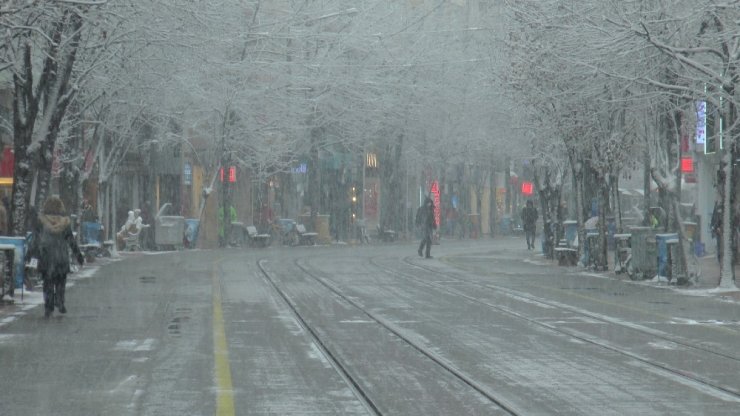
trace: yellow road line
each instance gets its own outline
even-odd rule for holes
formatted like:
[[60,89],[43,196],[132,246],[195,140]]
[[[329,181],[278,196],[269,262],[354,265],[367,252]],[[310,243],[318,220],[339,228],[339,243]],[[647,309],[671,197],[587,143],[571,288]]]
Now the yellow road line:
[[223,317],[221,290],[220,282],[217,273],[217,262],[214,262],[212,272],[213,296],[213,331],[215,366],[215,378],[217,390],[216,407],[216,416],[235,416],[233,396],[233,389],[228,352],[228,348]]

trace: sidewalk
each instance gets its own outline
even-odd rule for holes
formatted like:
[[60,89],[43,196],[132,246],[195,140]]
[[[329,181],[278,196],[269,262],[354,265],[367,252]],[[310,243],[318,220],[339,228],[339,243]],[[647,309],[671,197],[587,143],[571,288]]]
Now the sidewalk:
[[[680,293],[695,296],[709,296],[724,300],[737,302],[740,303],[740,285],[736,284],[738,290],[729,291],[719,290],[718,288],[720,281],[720,266],[718,261],[716,255],[712,254],[699,258],[699,265],[701,270],[701,274],[696,285],[680,286],[676,285],[675,282],[661,282],[649,279],[645,280],[632,281],[626,273],[616,274],[614,270],[613,252],[609,250],[609,270],[605,272],[609,277],[625,281],[648,285],[663,287],[670,287]],[[740,275],[740,267],[736,264],[734,272],[737,282]]]
[[[16,288],[13,299],[7,296],[0,300],[0,335],[2,335],[3,327],[21,317],[31,314],[36,314],[41,317],[44,312],[33,311],[38,306],[43,305],[43,292],[41,284],[40,283],[31,290]],[[120,260],[120,256],[116,258],[99,258],[91,263],[86,263],[84,267],[77,272],[68,275],[67,288],[73,287],[76,281],[92,277],[100,267],[113,261]]]

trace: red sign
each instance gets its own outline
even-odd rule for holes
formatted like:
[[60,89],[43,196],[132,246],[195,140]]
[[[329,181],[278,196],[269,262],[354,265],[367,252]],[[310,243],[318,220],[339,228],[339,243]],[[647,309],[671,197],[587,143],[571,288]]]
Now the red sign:
[[[228,176],[228,182],[233,183],[237,182],[236,181],[236,168],[235,166],[231,166],[229,167]],[[220,167],[220,181],[223,182],[224,180],[224,169]]]
[[681,160],[681,172],[684,173],[690,173],[694,172],[694,168],[693,159],[690,157],[682,157]]
[[434,209],[435,225],[439,226],[441,219],[440,196],[439,186],[436,180],[432,182],[430,191],[433,197],[434,203]]
[[533,186],[532,182],[524,181],[523,183],[522,181],[521,191],[523,195],[527,195],[528,196],[533,194]]

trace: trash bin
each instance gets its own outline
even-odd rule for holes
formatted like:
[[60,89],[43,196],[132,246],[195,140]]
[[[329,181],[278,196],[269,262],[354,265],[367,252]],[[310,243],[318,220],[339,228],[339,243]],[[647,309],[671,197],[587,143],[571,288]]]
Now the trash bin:
[[508,235],[511,233],[512,229],[511,220],[510,216],[506,215],[501,217],[500,224],[500,228],[502,235]]
[[669,260],[669,251],[668,242],[679,239],[677,233],[663,233],[661,234],[656,234],[655,238],[657,245],[657,274],[660,276],[670,277],[668,272]]
[[687,281],[688,274],[681,261],[682,254],[678,243],[678,239],[673,240],[668,240],[668,249],[670,268],[670,272],[669,276],[671,280],[675,280],[678,284],[685,284]]
[[13,277],[15,278],[14,287],[17,288],[22,288],[24,279],[25,257],[25,247],[26,239],[22,237],[18,237],[0,236],[0,248],[7,251],[12,250],[13,252]]
[[102,247],[103,237],[102,238],[103,226],[98,222],[82,222],[82,233],[81,244],[93,244],[98,245]]
[[631,258],[628,267],[628,272],[633,279],[653,276],[657,271],[657,244],[655,236],[655,231],[649,227],[637,226],[630,228]]
[[241,222],[232,222],[231,227],[229,240],[229,244],[239,247],[245,243],[245,236],[246,230],[245,225]]
[[568,246],[573,247],[577,236],[578,226],[577,221],[573,220],[567,220],[563,222],[565,238]]
[[582,257],[581,262],[584,266],[588,267],[593,265],[595,261],[597,241],[599,237],[599,233],[593,229],[587,229],[585,236],[585,243],[583,249],[583,253]]
[[701,257],[705,256],[705,245],[703,242],[699,241],[694,241],[694,253],[697,257]]
[[317,214],[315,218],[314,229],[318,234],[317,239],[317,243],[322,244],[327,244],[331,243],[331,237],[329,223],[330,216],[326,214]]
[[185,220],[185,246],[188,248],[195,248],[197,244],[197,241],[199,229],[199,225],[200,219],[190,218]]
[[185,230],[185,218],[182,216],[164,215],[171,210],[171,203],[165,203],[160,209],[155,219],[155,244],[158,250],[169,248],[177,249],[182,248]]

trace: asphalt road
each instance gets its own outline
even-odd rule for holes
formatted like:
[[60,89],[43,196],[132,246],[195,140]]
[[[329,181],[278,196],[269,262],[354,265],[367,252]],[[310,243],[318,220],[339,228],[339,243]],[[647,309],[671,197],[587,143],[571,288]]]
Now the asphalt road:
[[413,244],[400,243],[359,246],[327,246],[131,254],[112,262],[99,263],[91,277],[73,277],[68,292],[68,313],[43,319],[43,307],[5,309],[0,330],[0,415],[511,415],[626,415],[736,415],[740,406],[740,304],[664,286],[627,282],[610,277],[557,266],[522,248],[522,239],[473,240],[444,242],[433,248],[434,260],[418,258]]

